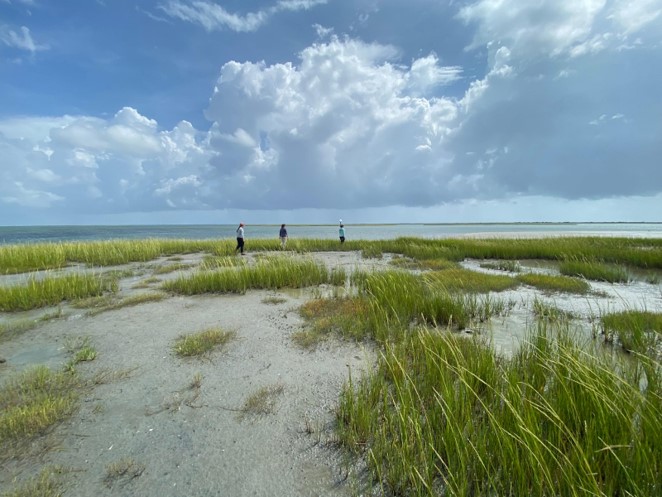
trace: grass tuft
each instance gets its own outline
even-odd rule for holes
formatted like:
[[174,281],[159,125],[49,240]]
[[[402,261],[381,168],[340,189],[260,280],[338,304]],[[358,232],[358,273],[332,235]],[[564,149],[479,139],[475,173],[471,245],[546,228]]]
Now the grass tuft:
[[220,346],[224,346],[236,337],[236,333],[232,331],[225,331],[218,328],[211,328],[200,332],[180,337],[175,342],[173,349],[176,354],[181,357],[185,357],[200,356],[210,352],[215,348]]
[[550,292],[554,291],[559,292],[573,293],[582,295],[588,293],[591,289],[590,284],[583,280],[574,277],[529,273],[517,275],[517,279],[523,283],[532,286],[541,290]]

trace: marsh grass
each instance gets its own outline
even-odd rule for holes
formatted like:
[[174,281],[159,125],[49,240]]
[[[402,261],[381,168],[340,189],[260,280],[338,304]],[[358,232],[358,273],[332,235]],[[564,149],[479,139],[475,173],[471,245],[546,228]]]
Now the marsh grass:
[[176,263],[159,266],[153,270],[153,275],[160,275],[169,273],[177,271],[181,271],[188,270],[196,266],[195,265],[182,263]]
[[418,260],[407,257],[398,256],[392,258],[389,262],[389,264],[401,269],[416,270],[435,270],[456,269],[460,268],[458,262],[445,259],[430,259]]
[[43,366],[39,366],[12,377],[0,388],[0,448],[10,441],[16,441],[32,437],[43,432],[56,423],[68,416],[76,407],[80,382],[76,375],[65,372],[54,372]]
[[123,298],[119,298],[115,295],[107,295],[85,299],[73,303],[71,306],[82,309],[88,309],[87,315],[94,316],[107,311],[121,309],[127,307],[136,306],[147,303],[160,301],[168,297],[168,294],[160,292],[147,292],[128,296]]
[[276,385],[265,386],[261,387],[247,397],[241,409],[241,418],[249,416],[259,416],[271,414],[275,412],[278,397],[283,393],[285,387],[281,384],[274,384]]
[[270,296],[263,299],[262,298],[262,303],[270,305],[278,305],[287,302],[287,299],[283,297],[275,296]]
[[342,298],[316,299],[306,302],[300,309],[300,314],[307,321],[306,329],[292,333],[291,338],[296,344],[305,349],[312,349],[322,341],[333,335],[346,339],[360,340],[366,338],[369,334],[370,305],[367,299],[363,297],[346,297]]
[[106,292],[116,292],[118,287],[117,281],[100,275],[84,274],[73,274],[59,277],[49,277],[42,279],[30,278],[26,284],[6,287],[0,287],[0,311],[7,312],[29,310],[49,306],[57,305],[63,302],[101,295]]
[[594,261],[570,260],[560,262],[559,270],[562,275],[578,277],[584,278],[589,280],[613,283],[627,283],[630,279],[627,269],[623,266]]
[[188,295],[207,293],[244,293],[249,289],[263,289],[296,288],[318,285],[323,283],[340,284],[345,282],[346,276],[343,270],[330,271],[323,265],[315,262],[311,259],[302,260],[289,257],[266,257],[257,261],[255,265],[201,272],[187,276],[183,276],[174,280],[164,283],[163,288],[168,291]]
[[511,276],[486,274],[461,268],[455,268],[431,272],[424,275],[425,280],[432,286],[442,288],[449,292],[459,292],[480,293],[497,292],[507,290],[518,286],[519,282]]
[[200,266],[200,270],[208,270],[230,268],[243,266],[247,265],[246,259],[233,256],[205,256]]
[[176,354],[181,357],[186,357],[201,356],[210,352],[215,348],[224,346],[232,340],[236,338],[236,332],[232,331],[225,331],[219,328],[210,328],[203,331],[179,337],[175,342],[173,349]]
[[591,288],[590,284],[583,280],[574,277],[557,275],[553,275],[530,273],[526,273],[517,275],[517,279],[521,282],[525,284],[547,292],[558,292],[573,293],[582,295],[588,293]]
[[376,369],[357,383],[351,378],[343,391],[337,411],[337,433],[339,442],[365,459],[381,494],[431,496],[497,495],[502,496],[659,495],[659,473],[662,462],[662,407],[658,378],[659,364],[649,362],[647,387],[641,385],[643,369],[639,363],[589,355],[560,329],[539,327],[511,360],[500,358],[488,345],[478,340],[422,329],[398,343],[387,345]]
[[30,479],[18,485],[14,489],[1,494],[2,497],[61,497],[63,494],[62,484],[59,476],[62,472],[62,469],[55,467],[50,467],[44,469],[38,474]]
[[662,313],[656,313],[648,311],[636,310],[629,310],[621,312],[605,314],[601,317],[602,329],[606,341],[611,342],[617,336],[623,348],[645,354],[652,353],[657,354],[656,349],[656,344],[662,340]]
[[553,323],[564,323],[577,317],[571,312],[563,310],[555,306],[546,303],[536,297],[533,302],[533,313],[537,318],[546,320]]
[[0,323],[0,341],[7,340],[11,338],[33,329],[38,326],[39,322],[37,320],[27,319],[23,319],[4,323]]
[[383,253],[380,246],[372,244],[362,250],[361,253],[362,258],[367,259],[383,259]]
[[517,261],[510,260],[506,261],[498,261],[484,262],[479,265],[482,268],[502,271],[519,273],[522,269],[520,263]]
[[132,480],[142,475],[145,469],[145,465],[137,462],[131,458],[123,458],[115,462],[111,463],[106,466],[105,475],[103,480],[105,485],[109,488],[111,488],[117,483],[126,484]]

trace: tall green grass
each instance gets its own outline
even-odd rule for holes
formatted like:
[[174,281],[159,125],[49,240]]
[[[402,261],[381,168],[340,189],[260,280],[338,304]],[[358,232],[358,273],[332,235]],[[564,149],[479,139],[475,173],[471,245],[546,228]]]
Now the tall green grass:
[[662,314],[648,311],[634,310],[629,310],[620,312],[606,314],[601,317],[604,337],[608,341],[612,341],[616,335],[621,344],[626,350],[630,350],[645,354],[652,353],[657,355],[661,353],[657,349],[657,344],[662,342]]
[[553,291],[569,293],[586,294],[591,289],[590,284],[583,280],[577,278],[566,276],[551,275],[530,273],[526,273],[517,275],[517,279],[523,283],[537,288],[544,291]]
[[41,279],[31,278],[26,284],[6,287],[0,287],[0,311],[20,311],[55,305],[67,301],[100,295],[105,292],[117,290],[117,281],[99,275],[87,274],[71,274],[66,276],[56,277],[49,277]]
[[250,289],[276,289],[285,287],[294,288],[299,288],[327,283],[336,285],[343,284],[346,278],[345,272],[341,269],[330,271],[324,265],[317,263],[310,259],[302,259],[282,257],[269,257],[258,261],[255,265],[200,272],[164,283],[163,288],[168,291],[188,295],[207,293],[243,293]]
[[339,441],[364,457],[383,495],[462,496],[479,495],[518,496],[660,495],[659,477],[662,466],[662,399],[658,381],[659,363],[649,363],[648,386],[641,390],[642,366],[636,362],[614,363],[611,358],[591,356],[560,332],[550,333],[542,327],[511,361],[499,358],[488,345],[455,335],[421,330],[399,343],[386,346],[377,370],[358,383],[352,379],[343,391],[337,413]]
[[560,274],[575,277],[580,277],[596,281],[602,281],[612,283],[627,283],[630,279],[627,269],[625,267],[612,264],[606,264],[599,261],[571,260],[567,260],[560,264],[559,268]]

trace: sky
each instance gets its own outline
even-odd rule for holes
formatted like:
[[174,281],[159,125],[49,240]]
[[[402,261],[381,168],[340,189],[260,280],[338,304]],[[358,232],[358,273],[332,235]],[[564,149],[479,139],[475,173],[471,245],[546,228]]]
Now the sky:
[[662,222],[662,0],[67,0],[0,0],[0,225],[264,223],[345,223],[596,222]]

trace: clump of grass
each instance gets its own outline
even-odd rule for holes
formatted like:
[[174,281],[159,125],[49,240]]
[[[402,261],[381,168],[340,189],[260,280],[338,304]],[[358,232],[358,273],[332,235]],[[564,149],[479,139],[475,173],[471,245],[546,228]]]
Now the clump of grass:
[[480,268],[519,273],[522,269],[520,264],[518,261],[510,260],[506,260],[502,261],[484,262],[480,264]]
[[517,279],[523,283],[534,287],[544,291],[553,291],[580,294],[585,294],[589,292],[591,288],[589,283],[583,280],[577,278],[566,276],[529,273],[517,275]]
[[602,281],[612,283],[627,283],[630,279],[627,269],[622,266],[593,261],[568,260],[560,263],[559,268],[560,273],[564,275],[580,277],[595,281]]
[[34,320],[26,319],[20,319],[22,320],[13,321],[5,323],[0,323],[0,341],[5,340],[35,328],[38,324],[38,322]]
[[55,468],[45,468],[39,474],[27,481],[21,484],[12,490],[2,493],[2,497],[60,497],[63,495],[61,482],[57,475],[61,473],[61,468],[53,467]]
[[457,262],[446,259],[430,259],[418,260],[400,256],[392,258],[388,263],[398,268],[413,270],[435,270],[456,269],[460,267]]
[[323,265],[310,260],[303,260],[285,257],[266,257],[261,259],[253,266],[246,266],[201,272],[167,282],[162,286],[166,290],[187,295],[191,295],[203,293],[243,293],[250,289],[261,289],[298,288],[326,283],[336,284],[345,281],[345,273],[341,270],[330,271]]
[[447,291],[452,292],[462,291],[465,292],[477,293],[498,292],[513,288],[519,285],[518,281],[510,276],[485,274],[461,268],[432,272],[425,275],[425,279],[429,284],[443,288]]
[[80,300],[73,303],[71,306],[84,309],[90,309],[88,315],[92,316],[97,315],[103,312],[139,305],[146,303],[160,301],[168,297],[167,294],[159,292],[148,292],[134,295],[123,298],[118,298],[113,295],[108,295]]
[[142,475],[145,469],[145,465],[137,462],[131,458],[122,458],[122,459],[107,465],[104,480],[105,485],[110,489],[115,484],[121,482],[125,484]]
[[307,349],[313,348],[319,343],[332,335],[359,340],[366,337],[368,333],[368,322],[370,310],[368,300],[362,297],[344,297],[346,298],[316,299],[307,302],[300,309],[300,314],[308,322],[308,327],[291,335],[292,340],[301,347]]
[[632,310],[602,315],[601,320],[605,340],[611,342],[617,336],[622,346],[627,350],[633,350],[644,354],[655,350],[655,346],[662,338],[662,313],[656,313],[648,311]]
[[337,436],[342,444],[364,457],[381,492],[390,495],[451,496],[484,495],[547,497],[557,495],[658,495],[659,469],[662,462],[662,436],[659,374],[649,361],[649,382],[645,387],[641,381],[642,366],[633,362],[617,362],[613,356],[592,356],[567,337],[561,328],[552,332],[542,326],[510,361],[499,357],[486,343],[452,334],[423,330],[408,335],[405,341],[386,347],[376,370],[357,383],[351,380],[344,389],[337,412]]
[[22,311],[60,304],[61,302],[101,295],[105,292],[114,292],[118,289],[116,280],[106,278],[98,275],[84,274],[72,274],[67,276],[57,277],[49,277],[41,279],[32,278],[24,285],[18,285],[7,287],[0,287],[0,311]]
[[373,258],[376,259],[383,259],[383,253],[380,246],[376,245],[369,245],[364,248],[361,252],[362,258],[367,259]]
[[244,266],[247,264],[246,259],[233,256],[206,256],[200,266],[202,270],[209,270],[225,268],[230,268]]
[[536,317],[552,322],[566,322],[575,318],[575,315],[571,312],[560,309],[559,308],[546,303],[536,297],[533,302],[533,312]]
[[172,272],[186,270],[194,267],[192,264],[178,263],[171,264],[160,266],[154,269],[153,274],[158,275],[170,273]]
[[662,279],[659,274],[650,274],[646,276],[645,281],[650,284],[655,285],[659,285],[662,280]]
[[275,305],[281,304],[287,302],[287,299],[282,297],[274,296],[270,296],[263,299],[262,298],[262,303],[266,304]]
[[69,415],[75,408],[78,396],[77,389],[80,385],[76,376],[65,372],[54,372],[43,366],[39,366],[10,378],[0,389],[0,447],[10,440],[22,440],[44,432],[48,428]]
[[182,336],[176,340],[173,349],[176,354],[181,357],[185,357],[200,356],[209,352],[215,348],[226,344],[236,337],[236,333],[232,331],[225,331],[219,328],[210,328],[194,334]]
[[149,277],[137,283],[132,286],[133,289],[144,289],[149,288],[153,284],[160,283],[162,280],[156,277]]
[[277,398],[283,393],[284,389],[283,385],[277,384],[278,385],[265,386],[260,388],[247,397],[241,409],[241,413],[245,416],[251,415],[255,416],[272,414],[275,411]]

